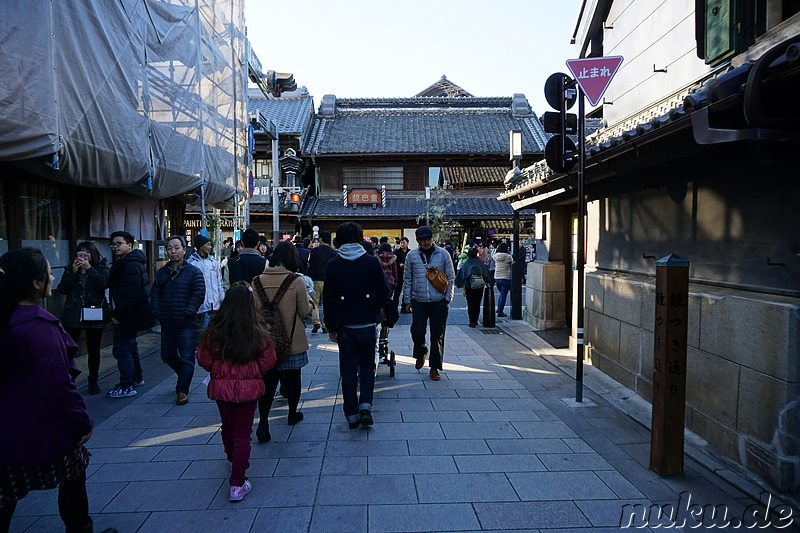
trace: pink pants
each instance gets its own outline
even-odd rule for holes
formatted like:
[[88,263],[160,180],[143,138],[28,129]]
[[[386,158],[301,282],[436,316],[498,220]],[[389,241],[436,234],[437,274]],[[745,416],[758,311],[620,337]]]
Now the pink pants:
[[216,402],[220,413],[222,424],[221,435],[226,457],[232,464],[231,475],[229,481],[230,486],[242,486],[247,478],[245,472],[250,466],[249,462],[251,447],[251,436],[257,400],[241,403],[235,403],[220,401]]

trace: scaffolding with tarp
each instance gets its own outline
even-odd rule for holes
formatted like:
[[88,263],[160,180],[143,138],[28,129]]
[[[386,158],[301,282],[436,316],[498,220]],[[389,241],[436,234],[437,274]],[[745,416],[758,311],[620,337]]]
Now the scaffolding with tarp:
[[[174,198],[219,206],[246,192],[247,151],[246,128],[247,73],[245,51],[244,0],[141,0],[62,2],[33,0],[0,3],[0,161],[9,161],[34,174],[60,182],[96,189],[90,226],[97,235],[107,235],[114,217],[119,218],[119,191],[154,200],[143,217],[157,226],[161,199]],[[141,235],[156,235],[146,227]]]

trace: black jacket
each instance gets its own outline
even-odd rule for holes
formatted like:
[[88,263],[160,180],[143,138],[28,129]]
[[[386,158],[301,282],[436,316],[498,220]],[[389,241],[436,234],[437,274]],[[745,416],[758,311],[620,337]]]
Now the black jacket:
[[327,267],[329,261],[337,256],[337,250],[326,244],[321,244],[321,245],[311,250],[308,262],[308,269],[306,273],[314,281],[324,281],[325,274]]
[[124,258],[113,263],[109,272],[109,288],[112,305],[112,317],[120,322],[114,327],[116,335],[133,335],[137,332],[152,327],[155,323],[149,301],[150,288],[146,257],[142,251],[137,249],[133,251]]
[[[73,272],[71,264],[67,266],[55,291],[66,296],[65,303],[60,319],[62,324],[69,328],[92,327],[102,327],[110,318],[109,314],[110,308],[105,300],[105,290],[108,286],[109,278],[109,270],[104,259],[99,266],[90,268],[86,272],[86,284],[85,289],[81,290],[80,281],[80,274]],[[82,323],[80,319],[82,307],[104,307],[104,322]]]
[[296,249],[297,248],[300,259],[301,269],[301,274],[307,274],[308,262],[311,250],[302,246],[295,244]]
[[157,271],[151,297],[152,308],[162,327],[173,328],[182,328],[194,324],[196,315],[205,298],[205,284],[202,271],[196,267],[184,261],[176,270],[172,270],[166,264]]
[[329,261],[324,280],[325,286],[323,293],[324,320],[327,329],[332,333],[345,325],[376,324],[384,320],[379,315],[385,305],[390,301],[392,294],[379,260],[375,256],[363,255],[354,260],[347,260],[340,256]]
[[248,251],[251,249],[245,249],[236,256],[229,259],[226,265],[228,272],[228,279],[231,286],[236,282],[243,281],[250,283],[254,277],[263,273],[266,266],[266,258],[257,253]]

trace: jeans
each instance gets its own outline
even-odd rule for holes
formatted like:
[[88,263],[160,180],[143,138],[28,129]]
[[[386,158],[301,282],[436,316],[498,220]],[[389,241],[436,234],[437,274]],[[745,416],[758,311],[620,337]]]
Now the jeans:
[[428,320],[430,320],[430,329],[431,347],[429,359],[429,365],[431,369],[442,370],[446,324],[449,311],[449,303],[444,298],[438,301],[430,302],[421,302],[411,299],[412,313],[411,337],[414,344],[413,353],[414,358],[420,358],[424,353],[426,345],[426,333]]
[[[360,328],[341,327],[337,332],[337,341],[339,349],[339,363],[342,386],[343,406],[344,413],[349,422],[354,422],[359,410],[372,410],[375,370],[376,328],[371,326]],[[359,383],[360,385],[360,399],[358,393]]]
[[251,435],[257,401],[238,403],[216,401],[222,422],[221,431],[221,436],[226,456],[232,465],[229,481],[230,486],[242,486],[247,479],[246,472],[250,465],[249,461],[251,449]]
[[510,290],[511,284],[511,280],[501,279],[496,279],[496,287],[498,288],[499,294],[497,302],[497,309],[498,313],[503,312],[505,305],[507,296]]
[[120,377],[119,384],[122,388],[133,387],[135,383],[141,381],[143,376],[138,349],[138,344],[135,335],[127,336],[118,336],[115,329],[114,333],[112,353],[117,362]]
[[173,328],[161,327],[161,358],[177,375],[176,392],[188,393],[195,368],[195,342],[197,334],[196,326],[192,324],[182,328]]

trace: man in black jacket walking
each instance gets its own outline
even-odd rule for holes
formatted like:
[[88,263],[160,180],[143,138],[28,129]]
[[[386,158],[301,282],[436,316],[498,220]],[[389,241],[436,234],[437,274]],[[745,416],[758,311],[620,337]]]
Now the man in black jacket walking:
[[109,291],[112,305],[113,341],[112,353],[117,361],[120,376],[118,385],[106,394],[111,398],[134,397],[137,393],[135,386],[144,384],[136,337],[137,332],[151,327],[155,324],[148,298],[150,286],[147,270],[147,260],[143,252],[134,248],[134,238],[129,232],[118,231],[111,234],[111,245],[114,262],[109,272]]
[[257,249],[260,242],[258,232],[251,228],[249,228],[243,232],[241,241],[245,247],[236,257],[232,258],[227,262],[223,278],[223,287],[226,291],[234,282],[243,281],[250,283],[254,277],[263,273],[266,265],[266,259]]
[[[329,261],[337,256],[337,251],[330,246],[331,242],[331,233],[327,230],[323,229],[319,231],[320,245],[310,251],[307,275],[312,279],[314,286],[314,295],[312,313],[313,327],[310,333],[316,333],[320,328],[321,324],[319,312],[319,304],[322,299],[325,275]],[[328,331],[323,327],[323,333]]]
[[152,293],[152,308],[161,325],[161,359],[170,366],[177,375],[176,396],[176,405],[188,404],[188,394],[194,372],[196,339],[198,331],[195,322],[195,315],[205,299],[205,284],[202,272],[196,267],[185,261],[186,241],[182,236],[172,236],[167,239],[165,246],[169,262],[158,270]]
[[[359,225],[353,222],[347,222],[339,226],[336,235],[339,255],[328,263],[324,283],[323,302],[325,310],[324,320],[329,332],[329,339],[339,345],[339,359],[344,413],[350,428],[355,430],[359,425],[370,426],[374,423],[371,415],[375,374],[376,324],[380,322],[379,313],[391,298],[391,291],[378,258],[367,254],[361,244],[363,240],[363,231]],[[360,398],[357,392],[360,383]]]

